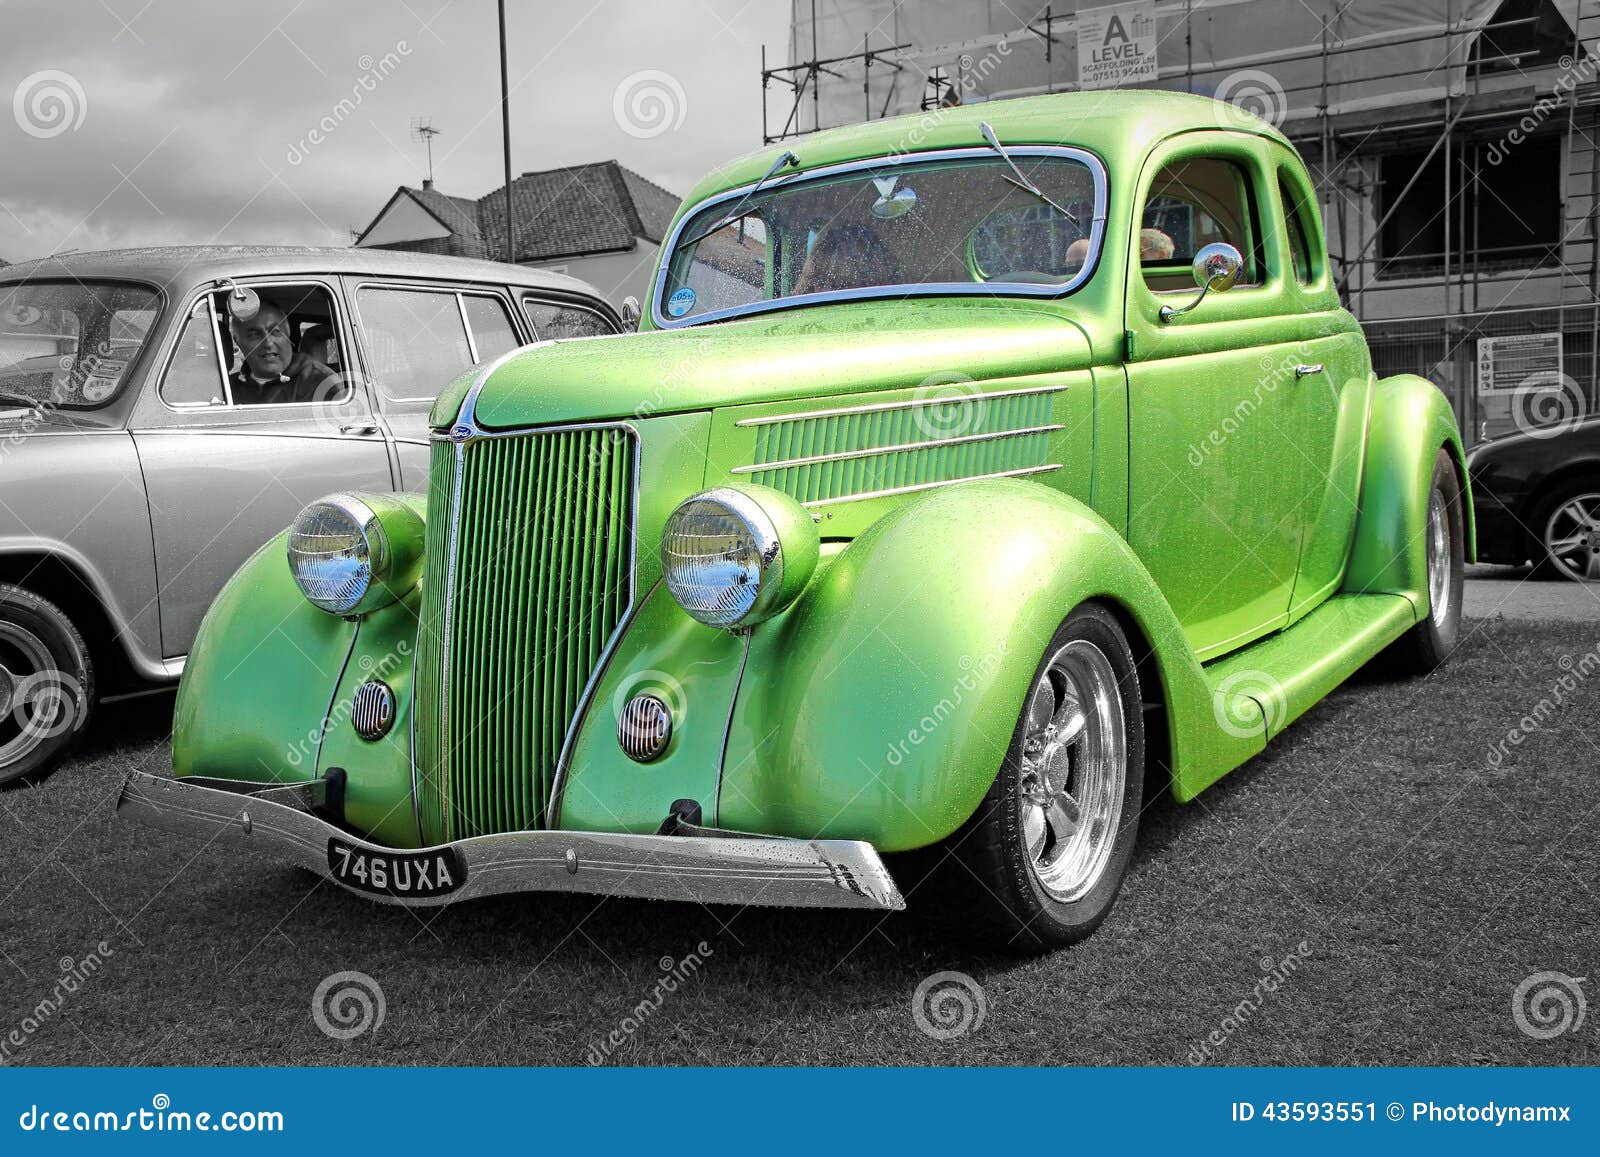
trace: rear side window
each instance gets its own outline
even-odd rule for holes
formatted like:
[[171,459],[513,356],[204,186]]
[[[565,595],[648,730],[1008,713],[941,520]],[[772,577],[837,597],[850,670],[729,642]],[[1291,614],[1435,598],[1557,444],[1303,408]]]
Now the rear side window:
[[1302,284],[1309,284],[1315,279],[1317,272],[1314,262],[1312,241],[1315,235],[1309,227],[1306,208],[1293,184],[1280,173],[1279,180],[1279,190],[1285,213],[1285,226],[1295,278]]
[[541,341],[566,338],[595,336],[616,333],[615,327],[601,313],[576,306],[524,297],[523,303],[528,319],[534,330],[537,339]]
[[1237,247],[1245,261],[1239,285],[1262,285],[1268,274],[1255,191],[1248,172],[1239,163],[1221,158],[1201,157],[1172,162],[1160,171],[1149,189],[1139,239],[1139,257],[1148,287],[1156,291],[1193,290],[1191,267],[1195,253],[1210,243],[1225,242]]
[[445,290],[363,287],[357,294],[359,324],[371,375],[383,398],[390,401],[431,401],[440,389],[473,365],[492,360],[521,344],[505,303],[493,296]]

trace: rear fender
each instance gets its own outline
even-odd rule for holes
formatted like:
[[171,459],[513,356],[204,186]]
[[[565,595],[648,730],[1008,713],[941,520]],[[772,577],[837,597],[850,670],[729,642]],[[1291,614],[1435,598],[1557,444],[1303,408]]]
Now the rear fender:
[[1462,489],[1466,558],[1470,561],[1476,557],[1475,527],[1462,443],[1453,411],[1443,393],[1428,380],[1410,374],[1380,379],[1375,390],[1357,523],[1343,589],[1350,593],[1398,593],[1411,600],[1417,620],[1428,612],[1425,547],[1426,511],[1436,457],[1442,448],[1451,456]]

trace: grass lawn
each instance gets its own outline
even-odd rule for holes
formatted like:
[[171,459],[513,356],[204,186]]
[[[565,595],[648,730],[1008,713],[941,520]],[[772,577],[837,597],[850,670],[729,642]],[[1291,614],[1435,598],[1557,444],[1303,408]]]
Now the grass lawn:
[[[1578,1032],[1539,1042],[1512,1021],[1512,990],[1543,969],[1600,978],[1600,670],[1580,680],[1583,657],[1600,647],[1600,623],[1540,626],[1474,621],[1451,665],[1424,682],[1392,682],[1362,674],[1191,806],[1152,805],[1125,892],[1104,928],[1078,948],[1030,961],[985,957],[942,942],[905,916],[715,909],[574,897],[500,898],[424,914],[379,907],[251,855],[190,847],[176,837],[113,820],[111,809],[125,769],[165,770],[170,695],[107,709],[79,757],[43,785],[0,793],[0,1039],[52,994],[62,973],[105,942],[112,955],[10,1052],[12,1064],[578,1064],[615,1030],[620,1064],[1183,1063],[1213,1033],[1210,1064],[1600,1064],[1600,1011]],[[312,1021],[313,989],[342,969],[370,974],[385,995],[382,1026],[347,1042],[330,1039]],[[954,1040],[926,1036],[911,1014],[918,982],[942,970],[961,970],[982,986],[983,1022]],[[1566,673],[1577,683],[1496,767],[1487,757]],[[627,1034],[621,1023],[703,941],[704,964]],[[1304,956],[1281,983],[1262,980],[1304,942]]]

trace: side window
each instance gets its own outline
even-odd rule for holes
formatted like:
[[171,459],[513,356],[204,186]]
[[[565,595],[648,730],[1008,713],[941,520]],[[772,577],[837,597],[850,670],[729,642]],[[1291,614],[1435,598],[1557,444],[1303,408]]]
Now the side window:
[[496,359],[521,345],[521,340],[505,304],[498,298],[481,295],[463,295],[462,299],[478,364]]
[[220,290],[210,295],[211,311],[217,323],[215,329],[227,375],[227,400],[233,406],[304,404],[337,405],[350,401],[353,386],[342,370],[346,363],[340,343],[337,315],[330,292],[323,287],[304,285],[250,286],[259,295],[260,307],[254,316],[242,319],[232,316],[228,308],[229,290]]
[[383,397],[391,401],[431,401],[441,388],[471,366],[493,359],[521,344],[504,302],[486,295],[437,290],[366,287],[358,291],[357,301],[362,339],[371,363],[369,369]]
[[160,389],[160,395],[167,404],[177,407],[224,406],[227,401],[216,339],[216,329],[209,298],[203,298],[196,302],[184,325]]
[[1195,253],[1209,243],[1225,242],[1237,247],[1245,261],[1240,286],[1260,285],[1266,280],[1267,270],[1256,195],[1248,171],[1236,162],[1219,158],[1190,158],[1168,164],[1155,178],[1148,194],[1139,240],[1140,260],[1147,285],[1156,292],[1194,289],[1190,268]]
[[1312,239],[1315,235],[1308,225],[1305,208],[1293,184],[1280,173],[1279,180],[1279,192],[1284,207],[1286,232],[1295,277],[1302,285],[1311,283],[1316,275],[1316,268],[1313,262]]
[[615,333],[616,329],[602,314],[585,308],[524,297],[523,306],[538,340],[596,336]]

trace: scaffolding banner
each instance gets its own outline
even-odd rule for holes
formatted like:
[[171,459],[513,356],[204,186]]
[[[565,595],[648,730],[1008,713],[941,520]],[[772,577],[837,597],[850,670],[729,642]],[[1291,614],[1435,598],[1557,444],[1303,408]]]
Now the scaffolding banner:
[[1078,84],[1081,89],[1115,88],[1155,81],[1158,77],[1156,20],[1154,0],[1143,0],[1136,3],[1089,9],[1080,14],[1077,35]]

